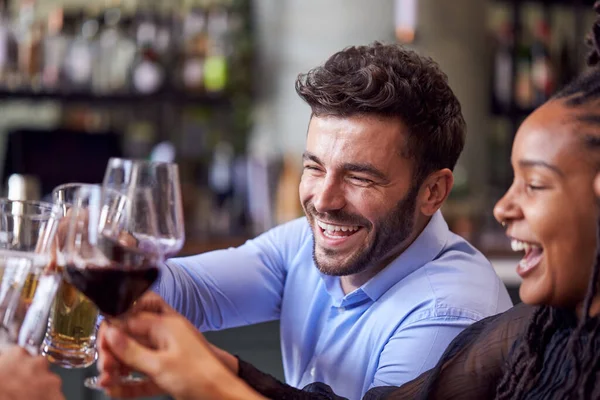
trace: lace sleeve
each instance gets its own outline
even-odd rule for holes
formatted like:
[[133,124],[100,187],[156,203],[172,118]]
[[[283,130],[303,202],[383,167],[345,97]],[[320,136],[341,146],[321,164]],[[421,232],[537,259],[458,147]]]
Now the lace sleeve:
[[239,369],[238,376],[242,379],[255,390],[264,396],[271,399],[292,400],[347,400],[336,395],[329,386],[322,383],[313,383],[300,390],[281,382],[272,376],[262,372],[257,369],[250,364],[239,359]]
[[413,380],[398,388],[392,387],[379,387],[371,389],[365,396],[363,400],[372,400],[385,399],[389,400],[416,399],[447,399],[474,400],[494,398],[497,385],[503,376],[506,359],[515,341],[525,330],[529,320],[536,308],[521,304],[504,313],[484,319],[472,325],[454,339],[436,366]]

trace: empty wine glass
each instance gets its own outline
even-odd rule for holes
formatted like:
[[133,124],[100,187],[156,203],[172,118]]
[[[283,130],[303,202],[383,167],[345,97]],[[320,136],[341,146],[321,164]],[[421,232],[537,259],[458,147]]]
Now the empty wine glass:
[[140,236],[140,240],[150,242],[159,247],[163,259],[174,255],[182,248],[185,238],[182,201],[178,165],[173,163],[158,162],[117,158],[111,158],[108,163],[102,187],[121,191],[126,194],[132,187],[136,190],[144,188],[150,191],[157,217],[156,223],[157,231],[154,236]]

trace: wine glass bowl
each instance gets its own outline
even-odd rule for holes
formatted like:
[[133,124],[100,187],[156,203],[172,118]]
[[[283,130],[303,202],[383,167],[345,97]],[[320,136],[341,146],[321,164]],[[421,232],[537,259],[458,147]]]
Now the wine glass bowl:
[[70,210],[69,225],[65,247],[66,259],[65,273],[68,281],[97,305],[101,313],[108,317],[118,317],[126,312],[133,304],[152,284],[158,277],[158,265],[161,256],[156,247],[143,242],[138,236],[151,236],[156,233],[155,214],[149,191],[142,189],[131,189],[125,194],[96,187],[81,187]]
[[144,188],[149,190],[156,214],[156,233],[152,236],[145,236],[141,235],[138,237],[158,247],[164,259],[176,254],[182,248],[185,238],[182,201],[178,165],[173,163],[158,162],[117,158],[111,158],[108,163],[103,183],[103,187],[125,192],[133,188],[137,190]]

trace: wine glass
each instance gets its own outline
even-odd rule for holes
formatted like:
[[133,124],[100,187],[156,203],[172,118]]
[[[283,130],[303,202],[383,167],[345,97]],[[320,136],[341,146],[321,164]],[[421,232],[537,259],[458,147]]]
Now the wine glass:
[[[127,192],[119,192],[97,186],[82,186],[77,192],[70,209],[68,218],[69,224],[64,250],[66,279],[76,288],[94,302],[105,319],[109,322],[125,315],[137,299],[152,285],[159,275],[158,265],[162,259],[162,254],[155,242],[147,242],[146,238],[157,236],[157,218],[151,191],[147,188],[128,187]],[[86,379],[84,383],[89,388],[97,389],[96,377]]]
[[[62,279],[58,292],[52,306],[45,339],[42,348],[42,354],[52,363],[65,368],[85,368],[93,364],[97,359],[96,342],[96,337],[99,320],[99,311],[95,304],[66,280]],[[81,187],[91,187],[95,185],[79,183],[68,183],[56,187],[52,193],[53,202],[60,207],[62,215],[66,217],[78,191]],[[63,252],[68,222],[65,218],[59,229],[56,262],[58,271],[63,272],[65,267],[65,258]]]
[[178,165],[173,163],[115,158],[111,158],[108,163],[103,182],[104,188],[111,188],[125,193],[133,188],[137,190],[143,188],[151,192],[157,217],[157,233],[152,236],[147,236],[139,238],[149,242],[159,247],[163,259],[174,255],[182,248],[185,238],[182,201]]
[[60,275],[52,265],[52,254],[55,244],[55,236],[61,214],[57,206],[49,203],[0,199],[0,352],[6,347],[17,344],[32,354],[38,353],[46,331],[46,324],[51,304],[60,283]]

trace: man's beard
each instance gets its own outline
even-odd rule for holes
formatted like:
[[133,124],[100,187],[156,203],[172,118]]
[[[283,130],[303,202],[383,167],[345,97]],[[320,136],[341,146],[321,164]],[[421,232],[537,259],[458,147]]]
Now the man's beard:
[[320,219],[335,224],[360,226],[367,230],[367,234],[373,230],[373,225],[362,216],[348,213],[342,210],[319,214],[310,200],[303,204],[306,215],[313,229],[313,258],[316,266],[324,274],[335,276],[345,276],[360,273],[375,265],[379,264],[392,255],[393,250],[410,237],[413,231],[415,219],[416,202],[419,186],[415,184],[404,198],[399,201],[394,209],[380,219],[377,224],[377,230],[370,243],[365,243],[362,249],[357,250],[343,265],[334,265],[327,261],[327,257],[333,257],[337,254],[335,250],[323,248],[320,249],[320,256],[317,255],[315,229],[321,229],[314,221]]

